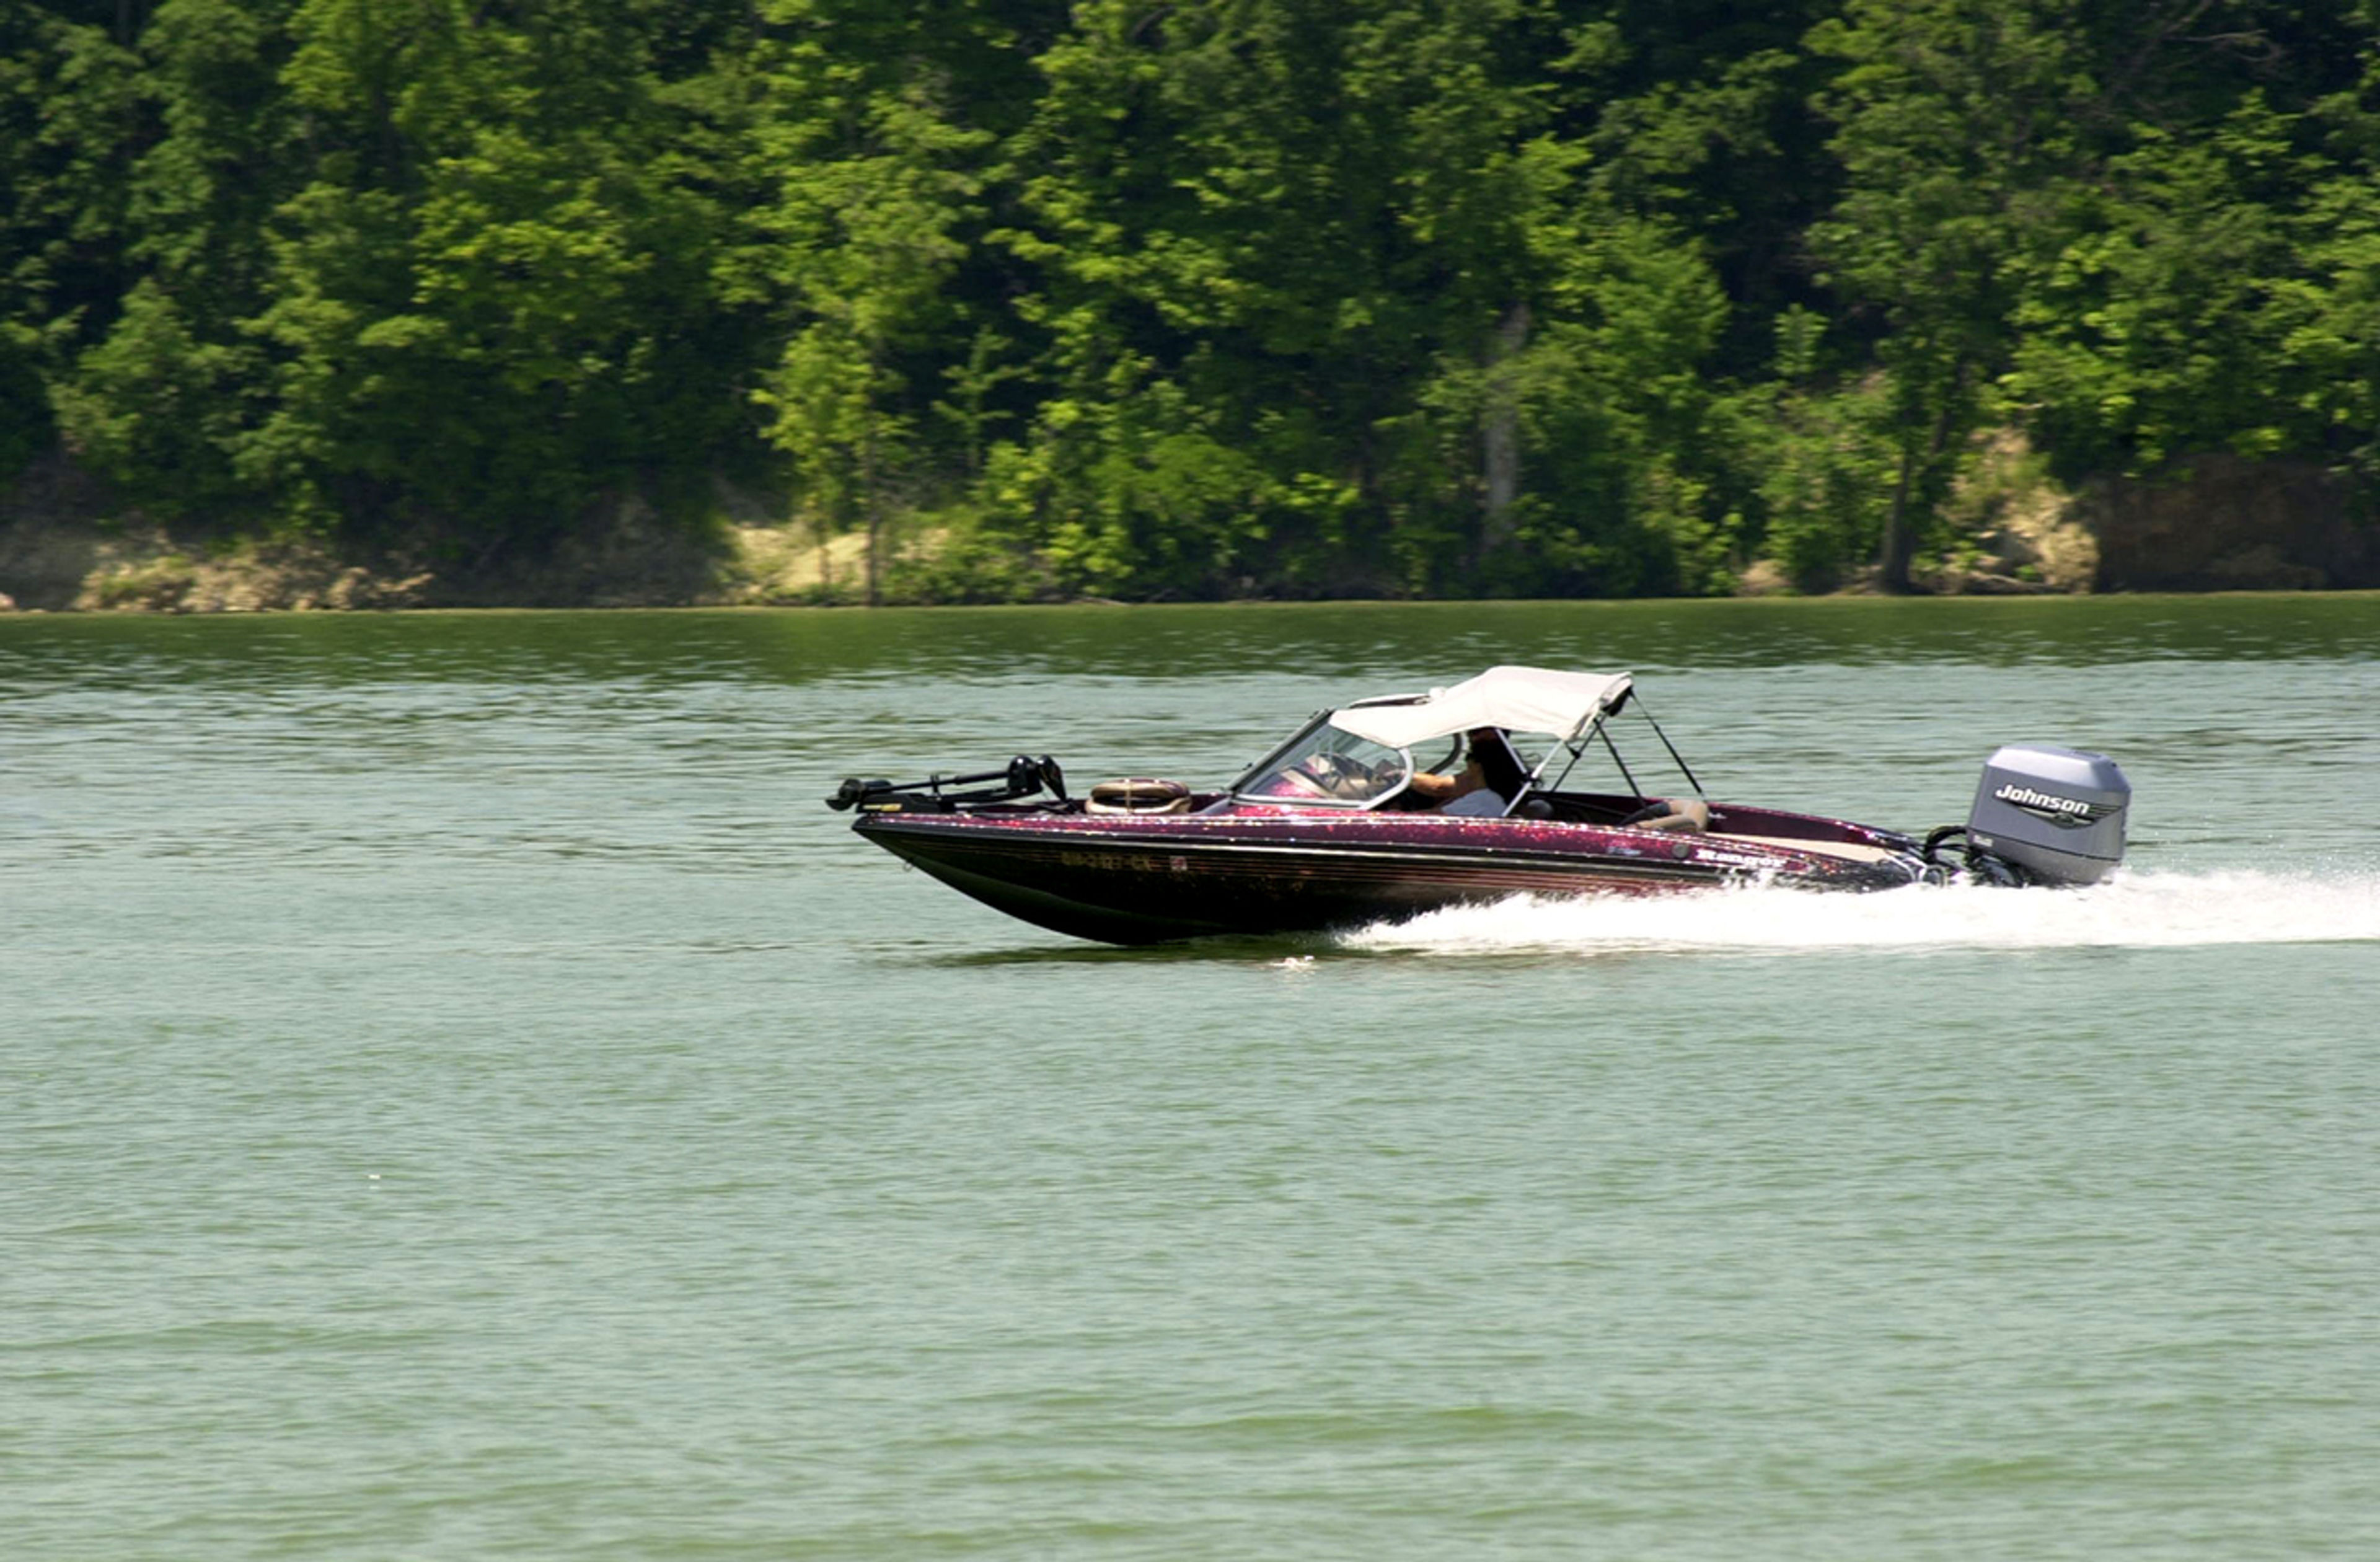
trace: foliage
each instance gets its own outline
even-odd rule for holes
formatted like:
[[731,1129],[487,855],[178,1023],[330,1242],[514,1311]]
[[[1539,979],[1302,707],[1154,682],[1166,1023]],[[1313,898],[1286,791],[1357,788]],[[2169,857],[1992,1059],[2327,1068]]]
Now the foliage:
[[863,547],[869,600],[1365,594],[1720,592],[1763,559],[1808,590],[1862,576],[1903,587],[1915,555],[1957,544],[1950,490],[1983,432],[2021,426],[2062,478],[2161,471],[2212,449],[2325,462],[2380,478],[2380,13],[2362,0],[1792,0],[1766,7],[1617,0],[764,0],[738,8],[658,0],[20,0],[0,12],[0,477],[62,449],[151,517],[231,537],[318,533],[468,568],[549,554],[630,494],[692,522],[721,475],[771,484],[817,546]]

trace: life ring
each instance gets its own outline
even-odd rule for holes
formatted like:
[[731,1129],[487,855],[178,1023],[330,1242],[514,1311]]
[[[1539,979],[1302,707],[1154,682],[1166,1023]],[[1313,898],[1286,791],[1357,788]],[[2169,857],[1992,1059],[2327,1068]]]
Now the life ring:
[[1091,787],[1085,809],[1090,813],[1151,815],[1188,812],[1191,791],[1185,784],[1174,780],[1139,777],[1105,781]]

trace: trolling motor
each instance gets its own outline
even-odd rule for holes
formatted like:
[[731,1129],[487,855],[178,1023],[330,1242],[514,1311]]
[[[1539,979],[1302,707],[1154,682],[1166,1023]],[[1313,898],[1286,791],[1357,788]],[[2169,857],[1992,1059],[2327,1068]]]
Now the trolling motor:
[[1986,761],[1966,824],[1938,827],[1926,836],[1921,855],[1933,867],[1979,882],[2008,885],[2086,885],[2106,878],[2122,860],[2131,786],[2115,762],[2103,754],[2040,744],[2012,744],[2000,747]]
[[[965,807],[1011,801],[1033,796],[1047,788],[1060,804],[1068,799],[1062,768],[1049,754],[1036,757],[1018,754],[1002,769],[951,776],[937,773],[919,782],[897,784],[884,779],[845,778],[833,795],[824,799],[829,807],[839,812],[856,808],[866,812],[955,812]],[[947,787],[980,787],[971,791],[953,791]]]

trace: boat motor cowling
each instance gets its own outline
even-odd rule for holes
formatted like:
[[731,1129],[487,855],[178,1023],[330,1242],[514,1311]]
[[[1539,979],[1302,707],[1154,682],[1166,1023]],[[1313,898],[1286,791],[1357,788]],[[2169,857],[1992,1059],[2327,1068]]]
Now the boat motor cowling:
[[1969,851],[2010,866],[2022,882],[2060,885],[2090,885],[2106,878],[2123,860],[2131,787],[2117,763],[2103,754],[2043,744],[2010,744],[1998,749],[1985,763],[1964,832]]

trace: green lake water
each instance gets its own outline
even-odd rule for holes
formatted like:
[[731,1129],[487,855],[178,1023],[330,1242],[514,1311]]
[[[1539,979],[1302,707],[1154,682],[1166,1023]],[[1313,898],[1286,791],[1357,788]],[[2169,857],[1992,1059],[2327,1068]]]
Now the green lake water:
[[[545,1558],[2201,1558],[2372,1556],[2380,1515],[2380,597],[148,618],[0,616],[0,1555],[20,1562]],[[2136,787],[2129,868],[2092,891],[1818,897],[1760,889],[1647,901],[1511,902],[1325,938],[1110,951],[1009,921],[866,847],[819,800],[846,773],[903,776],[1052,751],[1071,775],[1224,779],[1317,706],[1451,681],[1500,661],[1629,669],[1713,794],[1918,829],[1963,818],[1982,757],[2002,740],[2063,742],[2115,754]]]

